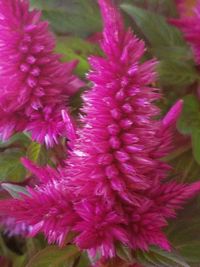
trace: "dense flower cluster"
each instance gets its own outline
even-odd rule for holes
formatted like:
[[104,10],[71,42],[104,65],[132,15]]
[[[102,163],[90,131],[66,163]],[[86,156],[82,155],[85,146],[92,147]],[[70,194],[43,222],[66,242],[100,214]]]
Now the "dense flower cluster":
[[73,232],[75,237],[73,241],[79,248],[88,250],[94,256],[98,251],[104,258],[115,256],[115,245],[121,243],[133,249],[148,250],[149,245],[156,245],[167,250],[171,249],[170,245],[163,231],[168,218],[174,218],[177,210],[181,208],[185,201],[200,190],[200,182],[189,185],[166,180],[170,166],[161,160],[171,150],[172,134],[171,127],[173,127],[181,111],[182,101],[178,101],[162,121],[155,118],[160,114],[154,102],[160,98],[159,90],[153,87],[155,80],[155,60],[140,63],[145,51],[144,43],[136,38],[131,31],[125,29],[121,16],[117,9],[112,5],[110,0],[99,0],[104,24],[103,39],[101,44],[105,57],[90,57],[92,69],[87,78],[93,83],[93,88],[84,95],[85,104],[83,110],[86,115],[82,118],[83,128],[79,130],[78,137],[73,145],[73,149],[64,169],[54,170],[50,168],[40,168],[25,160],[25,165],[41,179],[42,183],[34,189],[29,189],[30,197],[22,194],[21,199],[5,200],[0,202],[0,214],[11,214],[20,222],[24,222],[32,227],[32,235],[43,231],[50,242],[65,243],[69,232]]
[[192,14],[193,15],[189,16],[186,14],[182,14],[180,19],[172,20],[171,20],[173,24],[177,26],[181,29],[183,33],[185,38],[191,46],[194,53],[194,57],[197,64],[200,65],[200,29],[199,25],[200,21],[200,1],[198,0],[196,4],[197,5],[194,5]]
[[66,135],[66,127],[62,117],[61,111],[66,109],[66,105],[69,97],[78,90],[83,83],[71,74],[77,62],[65,63],[60,63],[60,56],[53,52],[55,45],[54,39],[52,35],[48,30],[48,23],[40,20],[41,14],[37,10],[29,11],[29,6],[27,0],[0,0],[0,7],[0,88],[1,92],[0,101],[0,111],[1,115],[0,122],[0,135],[3,140],[7,139],[16,132],[25,131],[30,131],[34,140],[43,143],[45,142],[47,146],[52,146],[58,142],[58,137]]

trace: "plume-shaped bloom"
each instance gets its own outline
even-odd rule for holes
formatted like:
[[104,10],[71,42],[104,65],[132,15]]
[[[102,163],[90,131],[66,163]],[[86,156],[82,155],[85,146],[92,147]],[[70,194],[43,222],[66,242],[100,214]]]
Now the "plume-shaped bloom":
[[198,0],[199,1],[195,1],[195,5],[193,6],[192,11],[193,11],[191,16],[189,16],[186,14],[181,14],[181,18],[179,19],[172,19],[171,21],[173,24],[181,29],[185,38],[190,45],[194,53],[194,58],[198,66],[199,64],[200,66],[200,29],[199,25],[200,21],[200,1]]
[[169,251],[170,245],[163,231],[163,227],[167,226],[167,218],[174,218],[177,210],[181,208],[185,201],[200,190],[200,182],[190,185],[184,185],[173,182],[166,182],[169,166],[160,159],[171,151],[171,129],[174,125],[182,107],[182,101],[178,101],[162,121],[155,118],[159,115],[159,110],[154,103],[160,97],[159,90],[153,87],[156,76],[154,70],[156,62],[152,60],[144,63],[140,63],[145,51],[144,43],[136,38],[131,31],[125,29],[121,16],[117,9],[111,4],[111,0],[99,0],[104,22],[102,46],[105,57],[93,57],[89,60],[93,68],[88,77],[93,83],[93,88],[84,95],[85,105],[83,110],[86,115],[82,118],[83,127],[80,131],[65,169],[59,172],[60,178],[51,179],[54,175],[47,174],[51,169],[46,170],[37,168],[27,161],[24,163],[44,181],[48,181],[44,176],[50,176],[51,180],[48,184],[29,190],[31,197],[25,196],[17,200],[6,200],[0,202],[0,214],[12,214],[18,221],[25,222],[33,227],[32,235],[40,231],[44,232],[50,242],[57,241],[60,245],[64,242],[68,232],[72,230],[75,234],[74,242],[82,249],[87,249],[92,256],[98,251],[102,257],[115,257],[115,245],[121,243],[133,249],[148,250],[150,245],[157,245]]
[[[144,43],[136,38],[130,30],[125,30],[121,16],[109,0],[99,0],[104,22],[104,27],[102,47],[106,57],[91,57],[90,62],[93,69],[87,77],[93,82],[93,88],[84,95],[85,105],[83,111],[87,114],[83,119],[84,128],[80,132],[80,137],[75,144],[74,152],[68,162],[66,173],[68,185],[81,201],[75,204],[75,208],[82,220],[75,226],[74,230],[79,233],[74,242],[82,249],[88,249],[92,254],[99,250],[103,256],[114,256],[116,243],[120,242],[134,249],[148,250],[149,245],[157,245],[165,249],[171,248],[162,230],[167,224],[166,219],[175,216],[175,210],[181,207],[185,200],[199,190],[199,183],[189,186],[177,184],[173,182],[165,183],[164,180],[170,167],[160,159],[170,151],[172,138],[170,128],[174,125],[182,107],[182,101],[178,101],[162,121],[154,119],[160,112],[153,102],[160,98],[159,90],[151,86],[155,81],[155,61],[151,60],[144,63],[139,63],[145,51]],[[162,197],[159,192],[163,192]]]
[[[54,183],[49,183],[34,189],[31,188],[27,188],[28,196],[24,194],[20,194],[21,199],[9,199],[0,201],[0,206],[1,214],[11,216],[16,219],[16,221],[19,225],[26,224],[30,230],[28,234],[30,236],[34,236],[39,232],[43,232],[48,240],[49,243],[56,243],[61,246],[63,245],[68,234],[79,220],[79,216],[77,214],[74,210],[73,205],[73,194],[67,191],[65,188],[54,181]],[[41,175],[44,174],[42,170]]]
[[[14,236],[19,236],[19,235],[24,237],[28,235],[30,233],[31,229],[27,224],[23,222],[21,223],[16,221],[16,220],[11,214],[8,216],[0,216],[0,227],[3,232],[7,235],[11,237]],[[2,183],[0,187],[0,199],[9,199],[9,197],[12,201],[12,199],[8,193],[4,188],[5,183]]]
[[48,30],[48,23],[40,20],[41,12],[34,10],[29,12],[29,6],[27,0],[0,0],[0,78],[0,88],[1,92],[0,101],[0,110],[1,114],[0,125],[0,135],[3,140],[7,139],[14,133],[26,130],[31,132],[33,139],[41,143],[45,142],[47,146],[52,146],[57,143],[60,136],[66,136],[66,127],[62,117],[61,111],[66,110],[66,105],[69,98],[83,83],[74,76],[72,72],[77,62],[65,63],[60,63],[60,56],[54,53],[55,43],[53,36]]

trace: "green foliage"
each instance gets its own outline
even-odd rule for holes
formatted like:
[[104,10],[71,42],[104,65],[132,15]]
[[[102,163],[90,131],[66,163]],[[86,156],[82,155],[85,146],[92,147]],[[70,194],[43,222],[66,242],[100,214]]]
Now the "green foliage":
[[91,263],[86,253],[81,253],[81,255],[79,259],[78,264],[76,267],[91,267]]
[[197,98],[193,95],[188,95],[184,97],[184,106],[182,114],[180,119],[178,123],[178,128],[181,133],[190,135],[192,139],[192,143],[193,153],[195,159],[200,165],[200,104]]
[[73,264],[75,260],[79,255],[80,254],[76,247],[71,245],[69,245],[63,248],[59,248],[55,246],[49,246],[44,249],[40,251],[35,255],[30,260],[26,266],[27,267],[73,267]]
[[41,145],[35,142],[33,142],[28,146],[26,154],[29,159],[35,162],[37,162],[39,158],[41,151]]
[[100,54],[100,50],[98,46],[83,39],[78,37],[59,37],[58,40],[57,44],[56,51],[61,54],[64,55],[63,60],[65,61],[78,60],[78,65],[76,68],[76,73],[80,76],[85,77],[85,74],[88,72],[89,68],[88,58],[91,54],[92,55]]
[[182,257],[175,252],[168,252],[161,250],[157,248],[152,247],[148,252],[137,251],[136,253],[136,257],[138,261],[146,267],[190,267],[185,261]]
[[126,247],[122,245],[118,245],[116,250],[117,256],[126,262],[133,263],[135,262],[133,255],[132,250],[127,247]]
[[191,148],[191,145],[189,141],[187,141],[185,146],[182,147],[169,156],[172,158],[168,161],[173,168],[172,172],[171,172],[173,176],[172,177],[174,180],[174,176],[178,181],[183,182],[193,182],[199,179],[200,170],[200,166],[194,158],[193,156],[193,152]]
[[25,169],[21,163],[20,160],[21,157],[24,156],[24,152],[17,148],[13,148],[11,149],[7,149],[7,150],[0,153],[0,180],[14,181],[17,182],[22,181],[24,178],[26,173]]
[[[161,60],[159,65],[158,66],[159,77],[161,84],[162,84],[166,86],[179,86],[179,87],[183,86],[187,86],[194,83],[199,77],[193,65],[188,62],[180,61],[180,59],[175,60],[175,56],[173,60]],[[164,49],[163,52],[165,51]]]
[[132,17],[139,27],[150,44],[149,52],[154,56],[158,58],[160,63],[158,67],[159,77],[161,85],[167,86],[171,85],[176,86],[185,86],[189,85],[193,83],[199,79],[199,75],[196,70],[193,63],[192,58],[190,51],[185,42],[179,30],[168,23],[164,17],[153,12],[128,4],[122,4],[121,7],[124,11]]
[[41,9],[43,13],[43,18],[50,21],[52,27],[57,33],[66,34],[73,34],[82,37],[86,37],[93,33],[101,30],[101,21],[97,4],[94,0],[64,0],[66,1],[61,0],[31,0],[32,7],[36,7]]
[[125,0],[121,2],[125,4],[133,4],[139,7],[145,8],[145,9],[156,12],[156,13],[161,14],[172,17],[176,16],[177,14],[175,2],[172,0],[147,0],[149,1],[143,0]]
[[171,222],[170,225],[167,230],[167,235],[169,238],[171,242],[176,249],[184,258],[190,265],[191,266],[193,266],[193,264],[199,264],[200,260],[200,256],[199,252],[200,246],[200,235],[199,230],[200,224],[200,220],[199,216],[200,212],[200,203],[199,201],[200,199],[196,199],[185,208],[181,213],[176,221]]
[[185,45],[185,43],[179,30],[172,26],[167,23],[164,17],[160,15],[150,11],[128,4],[122,4],[121,7],[124,11],[128,13],[135,21],[141,29],[144,34],[150,43],[152,47],[169,46],[181,46]]
[[192,133],[192,142],[193,154],[196,161],[200,164],[200,129],[195,129]]
[[22,133],[18,133],[11,137],[8,141],[4,142],[0,141],[0,149],[5,148],[12,146],[12,147],[21,146],[26,147],[30,142],[30,138],[26,135]]
[[177,126],[178,126],[178,130],[183,134],[192,134],[192,133],[194,129],[198,129],[200,126],[200,105],[198,99],[193,95],[188,95],[183,98],[184,102],[183,112],[182,113]]

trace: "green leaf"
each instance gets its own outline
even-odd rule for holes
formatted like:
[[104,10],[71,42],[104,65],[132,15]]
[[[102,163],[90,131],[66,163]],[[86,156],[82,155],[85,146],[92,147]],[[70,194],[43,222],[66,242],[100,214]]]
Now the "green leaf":
[[23,166],[20,161],[20,159],[23,155],[24,157],[24,152],[18,149],[7,149],[7,150],[1,153],[0,154],[0,180],[6,181],[5,180],[9,181],[18,182],[23,180],[25,176],[26,172],[25,168]]
[[167,252],[154,247],[151,247],[149,251],[149,252],[136,251],[136,257],[138,261],[146,267],[190,267],[185,261],[182,257],[175,252]]
[[32,6],[42,9],[44,19],[49,20],[53,29],[58,33],[67,34],[73,34],[78,36],[85,37],[93,33],[97,32],[101,30],[101,21],[98,7],[96,1],[90,0],[64,0],[66,1],[60,0],[31,0]]
[[78,60],[79,62],[77,67],[76,68],[75,72],[79,75],[83,77],[85,76],[89,69],[88,56],[100,54],[100,50],[98,46],[89,42],[88,42],[83,39],[76,37],[61,37],[57,39],[57,44],[56,51],[61,54],[64,55],[63,60],[65,61]]
[[91,263],[87,255],[87,253],[83,253],[82,251],[81,256],[82,257],[80,257],[78,265],[75,267],[90,267],[91,265]]
[[179,246],[179,248],[178,248],[181,254],[188,262],[192,263],[196,263],[200,264],[200,240],[198,241],[191,241],[187,243],[185,243]]
[[161,60],[158,66],[159,77],[160,83],[166,86],[175,86],[179,87],[183,86],[187,86],[194,83],[195,81],[199,79],[199,75],[196,71],[194,66],[188,62],[184,61],[180,61],[179,58],[176,62],[174,59],[170,61],[169,59],[165,60]]
[[[177,124],[178,129],[182,134],[191,136],[192,140],[192,146],[193,154],[194,158],[199,165],[200,163],[200,105],[198,100],[196,96],[192,95],[187,95],[183,98],[184,102],[184,105],[182,113],[180,118]],[[187,157],[186,165],[182,165],[183,167],[183,171],[187,171],[188,167],[192,170],[193,169],[197,169],[194,164],[193,161],[193,157]],[[180,162],[180,166],[184,162],[180,161]],[[192,165],[189,164],[191,163]],[[197,176],[198,178],[198,173]]]
[[177,15],[176,6],[174,1],[172,0],[147,0],[149,1],[143,0],[125,0],[124,3],[133,4],[139,7],[141,7],[151,11],[155,11],[159,13],[160,14],[166,15],[168,17],[173,17]]
[[131,249],[120,244],[121,245],[118,245],[116,249],[116,254],[117,252],[118,257],[125,261],[129,263],[133,263],[135,262],[133,256]]
[[18,185],[6,183],[2,183],[4,184],[1,184],[2,188],[6,190],[13,198],[21,198],[21,194],[23,194],[29,196],[30,196],[29,192],[25,189],[27,188]]
[[170,241],[175,248],[185,259],[188,263],[193,264],[191,263],[196,263],[200,264],[200,256],[199,252],[200,246],[200,231],[199,233],[200,225],[200,216],[199,218],[200,210],[200,203],[199,205],[200,198],[193,200],[191,203],[186,206],[184,210],[179,213],[179,217],[174,221],[170,222],[170,224],[167,229],[167,235]]
[[186,145],[186,149],[185,151],[180,149],[180,155],[178,151],[173,154],[171,154],[171,159],[168,160],[169,164],[173,167],[172,174],[176,176],[176,180],[177,180],[180,182],[193,182],[199,180],[200,166],[196,161],[193,156],[193,152],[191,148],[191,144],[188,144],[188,148]]
[[17,133],[19,134],[16,134],[9,139],[8,141],[4,142],[0,141],[0,148],[4,148],[8,147],[12,145],[18,145],[25,146],[25,147],[30,143],[30,139],[26,135],[22,133]]
[[73,260],[77,258],[80,254],[80,253],[76,247],[72,245],[69,245],[63,248],[59,248],[55,246],[49,246],[39,252],[31,259],[30,260],[26,266],[27,267],[67,267],[71,266],[67,263],[71,264]]
[[200,129],[200,107],[199,102],[195,96],[193,95],[188,95],[183,98],[184,102],[183,112],[182,113],[177,125],[178,126],[178,130],[183,134],[192,134],[194,128],[195,129]]
[[16,256],[14,260],[13,265],[12,267],[24,267],[26,259],[26,255],[22,255],[24,256]]
[[193,83],[197,80],[199,80],[199,73],[196,71],[192,53],[186,44],[184,40],[180,31],[176,28],[169,24],[164,17],[153,12],[140,8],[134,6],[129,4],[122,4],[121,6],[124,11],[132,17],[143,33],[149,42],[151,46],[149,51],[161,61],[158,67],[159,78],[161,85],[166,86],[180,86],[178,87],[187,86]]
[[35,142],[33,142],[28,146],[27,153],[27,157],[31,160],[35,162],[37,162],[40,155],[41,149],[41,145]]
[[159,249],[155,247],[153,247],[152,246],[151,251],[155,253],[155,255],[157,255],[163,257],[163,259],[165,259],[171,261],[175,264],[179,264],[181,266],[185,267],[189,267],[189,266],[181,256],[174,251],[175,252],[169,252]]
[[200,128],[193,130],[192,133],[192,142],[193,154],[196,161],[200,164]]
[[179,30],[178,30],[174,27],[168,24],[163,16],[157,14],[129,4],[122,4],[121,7],[124,11],[132,17],[141,29],[142,31],[153,47],[168,46],[180,46],[185,45],[185,43]]

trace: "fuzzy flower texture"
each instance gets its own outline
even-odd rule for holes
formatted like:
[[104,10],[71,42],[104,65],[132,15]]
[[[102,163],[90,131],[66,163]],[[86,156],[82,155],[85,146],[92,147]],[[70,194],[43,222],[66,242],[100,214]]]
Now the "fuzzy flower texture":
[[4,200],[0,201],[0,215],[11,215],[18,221],[30,225],[32,230],[31,236],[42,231],[48,239],[49,243],[56,242],[61,245],[66,243],[69,232],[73,232],[73,242],[81,249],[86,250],[92,255],[99,253],[104,257],[114,257],[116,252],[116,244],[122,244],[134,249],[148,250],[150,245],[156,245],[166,250],[170,250],[170,245],[163,231],[168,219],[176,217],[176,211],[180,209],[186,200],[195,195],[200,189],[200,182],[189,185],[166,180],[170,167],[160,159],[167,155],[172,147],[172,129],[181,111],[182,101],[177,102],[162,120],[156,120],[160,112],[154,102],[160,98],[159,90],[153,86],[156,77],[154,68],[156,63],[153,59],[142,64],[140,61],[145,51],[144,43],[138,39],[130,30],[126,30],[119,12],[112,4],[110,0],[99,0],[101,10],[104,23],[103,38],[101,45],[105,57],[91,57],[90,62],[92,69],[87,78],[93,83],[93,88],[84,95],[85,104],[83,110],[86,115],[82,118],[83,128],[79,130],[79,135],[74,145],[74,149],[69,158],[64,169],[54,170],[49,167],[41,168],[36,166],[26,159],[22,161],[33,173],[39,177],[41,184],[33,189],[28,188],[30,196],[21,195],[21,199]]
[[66,105],[69,97],[78,90],[82,83],[72,73],[77,62],[65,63],[60,63],[60,56],[54,53],[55,43],[53,36],[48,30],[48,23],[40,20],[41,13],[34,10],[29,12],[29,6],[27,0],[0,0],[0,88],[1,92],[0,97],[0,136],[2,140],[6,140],[12,135],[17,132],[28,131],[31,133],[33,139],[41,143],[46,143],[47,146],[52,146],[58,142],[59,136],[65,136],[67,128],[61,114],[62,110],[66,111]]

